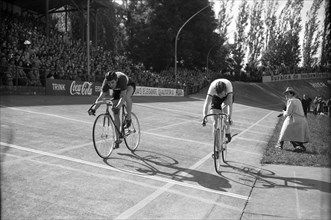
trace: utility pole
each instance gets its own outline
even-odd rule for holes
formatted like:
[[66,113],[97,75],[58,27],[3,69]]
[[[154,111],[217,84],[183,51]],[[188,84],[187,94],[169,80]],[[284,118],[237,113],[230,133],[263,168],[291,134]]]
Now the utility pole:
[[175,41],[175,64],[174,68],[175,80],[176,86],[177,84],[177,41],[180,33],[183,28],[190,20],[201,12],[208,7],[209,7],[209,3],[208,5],[204,7],[191,16],[180,28],[177,33]]

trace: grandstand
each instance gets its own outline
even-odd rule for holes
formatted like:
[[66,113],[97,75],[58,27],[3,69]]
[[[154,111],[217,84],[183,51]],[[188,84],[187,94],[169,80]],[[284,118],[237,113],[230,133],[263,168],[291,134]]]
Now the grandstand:
[[[111,52],[92,46],[93,54],[91,58],[91,73],[88,73],[86,58],[85,43],[81,40],[75,41],[65,34],[58,31],[53,27],[49,27],[48,20],[46,15],[54,12],[64,5],[68,5],[84,9],[86,2],[81,0],[69,1],[64,0],[58,1],[48,1],[40,0],[36,1],[8,0],[2,3],[1,24],[1,42],[0,85],[2,94],[10,93],[31,94],[46,94],[46,81],[56,80],[90,82],[97,84],[103,80],[103,73],[111,68],[120,70],[131,76],[138,86],[173,88],[183,88],[186,95],[199,92],[213,79],[221,77],[229,78],[232,82],[241,80],[240,77],[211,73],[207,75],[204,71],[179,69],[179,82],[174,83],[172,70],[165,70],[160,73],[155,73],[150,70],[146,70],[140,65],[135,65],[126,59],[115,59]],[[251,94],[255,92],[268,91],[269,96],[263,98],[268,99],[282,96],[279,91],[288,85],[298,89],[301,94],[306,93],[313,97],[321,95],[326,98],[330,97],[330,75],[323,78],[312,78],[301,80],[288,80],[280,82],[256,83],[249,82],[249,78],[245,78],[246,83],[236,82],[241,87],[237,91],[243,95],[237,95],[246,99],[252,99]],[[93,1],[92,7],[106,7],[104,0]],[[48,30],[52,35],[47,36]],[[320,71],[319,69],[309,71]]]

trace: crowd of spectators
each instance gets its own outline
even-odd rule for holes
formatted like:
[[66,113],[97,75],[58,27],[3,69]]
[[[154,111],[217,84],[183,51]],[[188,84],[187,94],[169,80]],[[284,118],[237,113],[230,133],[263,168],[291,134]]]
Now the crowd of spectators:
[[328,115],[330,118],[331,116],[331,98],[325,98],[324,96],[320,95],[315,96],[314,100],[313,98],[312,100],[308,95],[304,94],[302,98],[302,99],[299,97],[302,103],[302,105],[306,118],[308,112],[312,112],[315,116],[318,115]]
[[310,108],[311,108],[314,115],[321,114],[328,114],[330,117],[331,100],[331,98],[327,99],[320,95],[318,96],[316,96],[311,102]]
[[318,65],[316,65],[312,67],[286,67],[285,65],[282,65],[278,66],[274,66],[262,67],[257,71],[261,71],[261,73],[263,76],[274,75],[279,75],[296,74],[311,73],[326,72],[330,72],[331,70],[329,67]]
[[124,72],[134,79],[137,85],[143,86],[166,87],[182,87],[186,85],[192,85],[201,84],[204,80],[203,72],[199,71],[178,70],[178,82],[174,83],[174,72],[170,70],[157,73],[144,69],[143,65],[138,65],[134,64],[124,57],[114,55],[111,51],[106,51],[102,48],[91,45],[91,73],[88,77],[87,66],[86,44],[80,40],[74,40],[65,33],[62,33],[51,27],[48,39],[45,33],[45,23],[31,15],[16,15],[10,13],[2,12],[1,22],[0,37],[1,42],[0,49],[1,58],[0,69],[0,85],[33,86],[45,86],[47,78],[68,80],[101,82],[106,71],[113,69]]
[[[19,15],[2,11],[0,29],[0,53],[1,57],[0,70],[0,85],[17,86],[45,86],[47,78],[68,80],[101,82],[106,71],[113,70],[121,71],[129,75],[140,86],[146,86],[172,88],[197,87],[203,87],[216,78],[224,77],[230,80],[251,81],[260,82],[267,69],[262,67],[257,69],[246,66],[245,71],[247,72],[238,75],[232,74],[209,72],[207,75],[205,70],[196,70],[178,69],[176,83],[173,69],[165,70],[157,74],[151,70],[146,70],[142,64],[134,64],[123,56],[115,55],[111,51],[107,51],[100,47],[91,46],[90,75],[87,72],[87,64],[86,43],[76,39],[72,39],[67,33],[60,32],[53,27],[50,27],[50,33],[48,39],[45,33],[46,27],[45,23],[32,15]],[[271,72],[275,74],[283,72],[284,67],[279,67]]]

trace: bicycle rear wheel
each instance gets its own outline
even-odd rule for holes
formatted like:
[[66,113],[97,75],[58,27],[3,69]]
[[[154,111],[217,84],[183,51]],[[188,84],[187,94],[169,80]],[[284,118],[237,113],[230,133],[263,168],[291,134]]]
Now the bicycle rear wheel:
[[124,140],[126,145],[129,150],[133,152],[134,151],[138,148],[140,141],[140,125],[137,116],[133,113],[131,113],[131,118],[132,122],[130,127],[125,129],[123,128],[121,129],[124,129]]
[[115,139],[116,141],[115,130],[114,125],[110,115],[104,114],[100,114],[95,120],[93,127],[93,141],[94,147],[97,153],[100,157],[104,159],[108,158],[111,154],[113,150]]
[[220,151],[220,142],[221,144],[220,136],[221,138],[220,134],[220,130],[218,129],[216,129],[214,133],[214,152],[213,157],[214,161],[215,169],[217,173],[220,171],[221,160]]

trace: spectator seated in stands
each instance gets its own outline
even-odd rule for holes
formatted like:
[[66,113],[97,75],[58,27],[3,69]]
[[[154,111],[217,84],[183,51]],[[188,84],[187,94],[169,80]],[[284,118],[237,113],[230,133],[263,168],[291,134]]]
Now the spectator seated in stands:
[[16,68],[17,77],[15,79],[15,86],[17,81],[17,85],[22,86],[26,86],[30,84],[31,84],[31,83],[24,71],[23,65],[23,61],[21,60],[19,60]]

